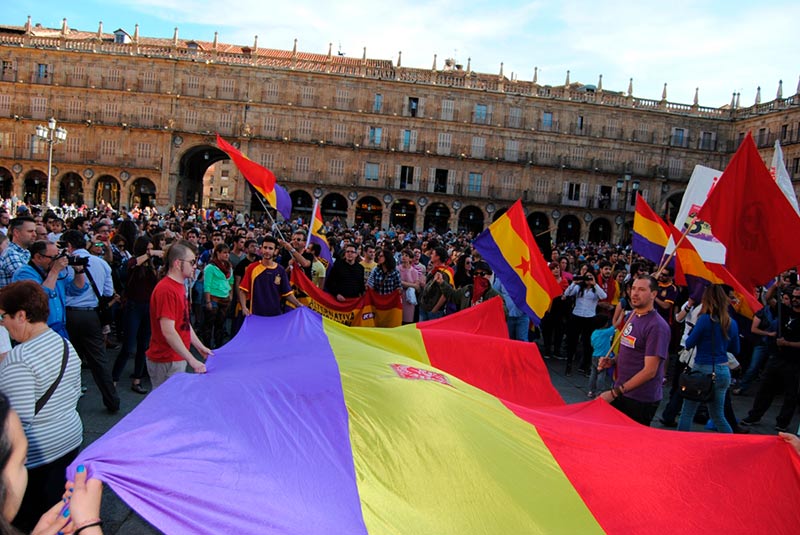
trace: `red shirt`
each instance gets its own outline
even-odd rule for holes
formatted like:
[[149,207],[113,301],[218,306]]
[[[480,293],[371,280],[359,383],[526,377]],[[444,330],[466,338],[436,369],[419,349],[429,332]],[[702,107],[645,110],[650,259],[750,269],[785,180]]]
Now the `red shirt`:
[[176,362],[184,359],[169,346],[161,330],[160,319],[164,318],[174,320],[176,329],[187,350],[190,346],[191,338],[189,308],[184,285],[168,277],[164,277],[155,287],[150,300],[150,311],[151,333],[150,345],[146,353],[147,358],[155,362]]

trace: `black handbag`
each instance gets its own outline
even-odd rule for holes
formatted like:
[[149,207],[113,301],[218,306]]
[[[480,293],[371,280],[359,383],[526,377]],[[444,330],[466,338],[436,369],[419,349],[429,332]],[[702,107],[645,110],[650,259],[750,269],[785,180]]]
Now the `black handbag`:
[[[682,399],[700,402],[706,402],[712,400],[716,378],[714,370],[715,361],[712,355],[712,373],[708,374],[699,371],[686,368],[679,378],[679,389]],[[712,350],[713,352],[714,332],[714,325],[712,320]]]

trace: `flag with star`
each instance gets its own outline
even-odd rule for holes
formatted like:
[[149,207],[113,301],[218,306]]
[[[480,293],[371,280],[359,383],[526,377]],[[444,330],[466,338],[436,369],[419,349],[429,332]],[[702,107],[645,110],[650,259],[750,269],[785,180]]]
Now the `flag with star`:
[[515,304],[522,310],[538,325],[550,306],[552,299],[562,294],[561,287],[552,274],[534,239],[524,213],[520,199],[510,209],[493,223],[475,239],[474,245],[502,282]]

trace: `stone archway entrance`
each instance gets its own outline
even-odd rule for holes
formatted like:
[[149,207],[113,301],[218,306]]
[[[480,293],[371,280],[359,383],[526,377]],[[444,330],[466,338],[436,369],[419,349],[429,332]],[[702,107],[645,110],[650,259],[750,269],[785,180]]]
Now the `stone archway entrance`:
[[152,181],[144,177],[140,177],[133,182],[130,187],[129,198],[130,199],[129,203],[131,207],[137,203],[141,209],[142,208],[155,205],[156,187]]
[[115,208],[119,208],[120,194],[120,183],[116,178],[110,175],[103,175],[98,180],[95,189],[95,206],[105,205]]
[[417,207],[413,201],[405,199],[398,199],[391,205],[390,214],[390,225],[405,229],[414,229]]
[[[211,204],[203,199],[203,183],[206,172],[210,166],[216,162],[229,159],[226,153],[214,146],[207,144],[192,147],[186,150],[180,160],[179,172],[180,177],[174,200],[174,205],[187,207],[194,205],[198,207]],[[257,201],[251,205],[251,210],[264,210]]]
[[60,206],[73,204],[79,206],[83,205],[84,201],[83,182],[81,177],[77,173],[71,172],[65,174],[61,180],[59,185],[58,196],[58,205]]

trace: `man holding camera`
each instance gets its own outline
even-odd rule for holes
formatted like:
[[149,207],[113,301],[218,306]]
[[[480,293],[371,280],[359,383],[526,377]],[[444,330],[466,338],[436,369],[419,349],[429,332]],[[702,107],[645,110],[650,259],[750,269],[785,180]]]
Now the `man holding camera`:
[[14,274],[12,282],[31,280],[41,285],[48,297],[49,311],[47,325],[64,338],[69,339],[66,327],[66,296],[79,296],[89,290],[82,267],[76,266],[74,270],[66,269],[68,265],[68,259],[65,251],[60,253],[56,245],[47,241],[35,241],[30,248],[31,260],[25,265],[20,267]]
[[120,400],[112,380],[111,365],[107,358],[101,318],[101,299],[110,298],[114,295],[114,291],[110,266],[101,258],[93,256],[86,250],[84,238],[80,231],[70,230],[63,234],[62,239],[69,255],[69,265],[84,265],[90,289],[80,295],[66,297],[66,315],[69,338],[82,360],[89,368],[102,396],[103,403],[109,412],[115,413],[119,410]]

